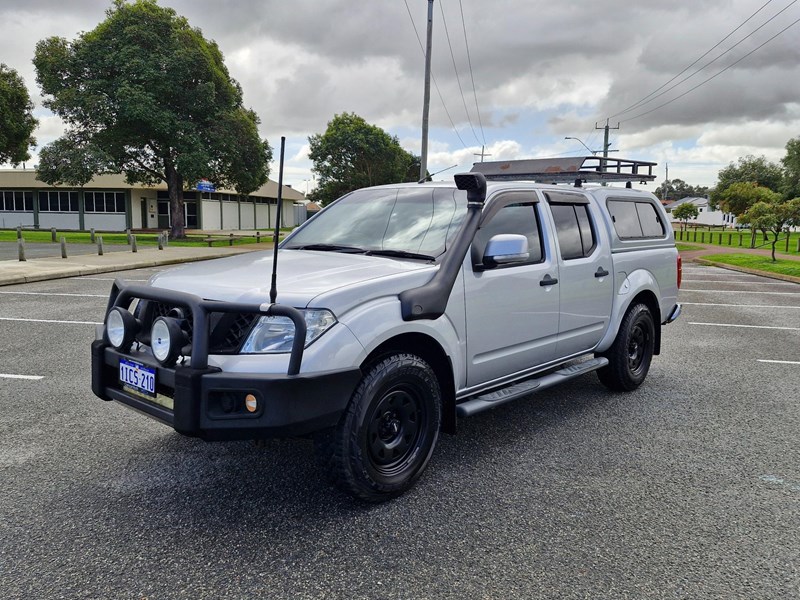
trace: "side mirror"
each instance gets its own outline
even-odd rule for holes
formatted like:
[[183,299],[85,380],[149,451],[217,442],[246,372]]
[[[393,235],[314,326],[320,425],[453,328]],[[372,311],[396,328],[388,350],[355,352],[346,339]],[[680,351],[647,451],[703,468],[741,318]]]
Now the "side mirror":
[[525,262],[529,259],[528,242],[526,236],[515,234],[499,234],[492,237],[487,244],[484,253],[482,261],[483,265],[490,268],[494,266]]

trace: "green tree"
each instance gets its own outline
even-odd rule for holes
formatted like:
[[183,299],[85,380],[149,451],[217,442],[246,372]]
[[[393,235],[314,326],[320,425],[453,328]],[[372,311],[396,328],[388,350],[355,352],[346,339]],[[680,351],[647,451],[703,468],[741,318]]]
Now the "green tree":
[[786,145],[786,156],[780,160],[784,168],[784,180],[782,189],[785,199],[800,197],[800,137],[789,140]]
[[719,205],[727,212],[732,213],[738,217],[748,211],[750,207],[759,202],[763,202],[769,204],[775,204],[780,198],[780,194],[772,190],[752,182],[737,182],[729,185],[718,197]]
[[800,197],[789,201],[768,202],[760,201],[751,206],[740,218],[740,222],[748,224],[753,228],[768,232],[772,235],[771,246],[772,262],[776,261],[775,253],[780,234],[787,228],[794,225],[800,225]]
[[687,197],[704,197],[708,192],[708,188],[704,186],[693,186],[678,178],[671,180],[667,180],[656,189],[655,193],[661,200],[670,201],[678,200]]
[[362,187],[416,180],[419,169],[419,159],[401,147],[396,136],[391,136],[379,127],[369,124],[361,117],[353,113],[336,114],[328,124],[324,134],[316,134],[309,137],[310,149],[309,156],[314,164],[312,169],[318,176],[318,186],[309,196],[310,200],[326,205],[346,193]]
[[685,230],[689,219],[695,219],[700,214],[697,206],[690,202],[686,202],[674,208],[671,213],[673,217],[683,223],[683,229]]
[[750,155],[739,158],[737,164],[731,163],[726,167],[719,171],[717,184],[710,196],[710,203],[714,208],[721,204],[722,196],[730,186],[739,183],[752,183],[776,191],[780,190],[783,182],[783,170],[780,165],[767,161],[766,157],[762,156],[757,157]]
[[38,82],[46,98],[44,103],[67,123],[67,134],[41,151],[40,178],[51,184],[64,183],[82,187],[96,173],[124,173],[129,183],[153,184],[164,181],[169,189],[172,220],[171,238],[184,237],[183,192],[204,177],[221,187],[231,187],[241,194],[248,194],[267,181],[272,150],[257,134],[258,118],[253,111],[243,108],[241,87],[230,77],[218,46],[171,9],[158,6],[155,0],[115,1],[100,24],[71,42],[55,36],[38,42],[34,60]]
[[23,80],[14,69],[8,67],[0,62],[0,164],[8,162],[15,166],[30,158],[29,149],[35,146],[36,142],[32,134],[39,122],[32,115],[33,104]]

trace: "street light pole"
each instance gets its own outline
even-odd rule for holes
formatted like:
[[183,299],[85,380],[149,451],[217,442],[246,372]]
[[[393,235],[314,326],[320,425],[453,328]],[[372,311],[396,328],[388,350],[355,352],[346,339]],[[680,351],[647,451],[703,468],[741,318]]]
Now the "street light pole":
[[563,139],[571,140],[575,140],[577,141],[587,149],[593,155],[597,155],[595,154],[599,151],[597,150],[591,150],[583,141],[576,137],[574,137],[568,136]]

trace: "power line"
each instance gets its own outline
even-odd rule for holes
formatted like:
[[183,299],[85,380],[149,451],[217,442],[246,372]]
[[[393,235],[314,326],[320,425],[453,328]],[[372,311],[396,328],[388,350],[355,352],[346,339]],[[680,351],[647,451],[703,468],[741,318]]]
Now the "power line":
[[[609,117],[610,120],[645,103],[652,96],[661,90],[684,73],[719,46],[747,23],[774,0],[768,0],[763,5],[738,26],[730,32],[718,42],[702,55],[669,80],[638,101],[619,112]],[[793,2],[783,10],[795,3]],[[732,46],[728,51],[733,50]],[[719,58],[725,54],[723,54],[716,58]],[[754,30],[750,35],[756,32]],[[738,43],[747,39],[745,38]],[[762,27],[767,24],[765,23]]]
[[[469,149],[461,137],[446,106],[437,82],[435,76],[432,72],[431,75],[432,79],[445,112],[450,122],[452,128],[465,150]],[[424,58],[426,53],[414,21],[413,16],[408,5],[407,0],[404,0],[405,5],[421,50]]]
[[464,33],[464,38],[468,63],[474,98],[476,111],[483,142],[484,147],[486,143],[478,102],[470,54],[463,10],[462,0],[459,0],[460,13],[461,13],[462,28]]
[[443,7],[443,1],[440,1],[439,4],[444,28],[449,49],[458,86],[460,92],[468,123],[476,140],[476,142],[480,144],[480,140],[477,135],[473,126],[460,80],[452,46],[446,21],[446,19]]
[[800,19],[797,19],[773,36],[731,64],[721,70],[712,76],[708,78],[676,97],[650,110],[624,120],[621,122],[627,122],[641,117],[651,113],[683,97],[707,83],[723,73],[754,53],[792,27],[798,23]]

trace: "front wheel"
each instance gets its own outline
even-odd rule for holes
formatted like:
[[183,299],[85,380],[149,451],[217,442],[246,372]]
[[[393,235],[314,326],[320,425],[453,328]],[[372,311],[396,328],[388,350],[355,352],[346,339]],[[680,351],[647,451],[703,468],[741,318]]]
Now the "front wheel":
[[609,359],[609,364],[597,371],[600,381],[608,388],[617,391],[631,391],[637,388],[644,380],[649,370],[653,355],[655,342],[655,326],[652,314],[646,304],[636,304],[630,308],[623,319],[616,337],[611,347],[600,355]]
[[336,427],[317,438],[317,453],[337,486],[354,496],[370,502],[381,502],[397,496],[410,488],[423,472],[431,456],[437,440],[441,419],[441,395],[439,383],[431,367],[418,356],[403,353],[392,355],[369,367],[351,399],[347,409]]

